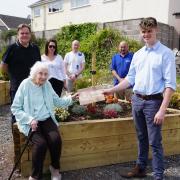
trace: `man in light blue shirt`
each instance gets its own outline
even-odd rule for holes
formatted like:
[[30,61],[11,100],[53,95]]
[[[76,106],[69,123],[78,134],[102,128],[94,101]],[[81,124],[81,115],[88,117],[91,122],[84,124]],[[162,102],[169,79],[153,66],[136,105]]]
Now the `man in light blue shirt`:
[[127,174],[123,174],[122,176],[127,178],[144,177],[146,176],[146,168],[148,159],[149,145],[152,147],[152,165],[154,173],[154,180],[162,180],[163,178],[164,167],[163,162],[163,154],[161,128],[163,121],[164,123],[165,113],[170,101],[172,95],[175,90],[176,86],[176,75],[175,58],[173,52],[168,48],[162,44],[158,41],[156,36],[158,31],[157,22],[155,18],[150,17],[142,19],[139,25],[141,35],[145,43],[145,46],[135,53],[133,57],[127,77],[121,83],[114,87],[110,89],[104,90],[104,94],[115,93],[113,92],[121,91],[129,87],[130,85],[133,86],[133,90],[134,94],[132,98],[132,112],[137,134],[138,144],[138,157],[135,168]]

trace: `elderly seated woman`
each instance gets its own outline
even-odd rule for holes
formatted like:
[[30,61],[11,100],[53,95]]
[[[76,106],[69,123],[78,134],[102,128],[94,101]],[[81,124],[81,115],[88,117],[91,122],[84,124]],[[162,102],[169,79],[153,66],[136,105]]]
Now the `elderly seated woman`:
[[77,93],[76,95],[60,98],[54,91],[50,83],[47,81],[48,77],[48,68],[46,64],[41,62],[36,62],[31,69],[30,73],[30,77],[24,80],[19,87],[12,105],[11,108],[12,113],[15,115],[17,122],[18,127],[20,131],[27,137],[30,133],[30,128],[34,132],[31,140],[33,145],[32,148],[32,172],[29,180],[36,180],[42,179],[43,167],[43,161],[44,161],[47,148],[49,148],[51,159],[51,164],[49,168],[51,173],[51,180],[61,180],[61,174],[59,173],[60,167],[61,143],[61,138],[58,129],[58,124],[55,118],[54,111],[55,106],[58,107],[66,107],[72,104],[72,99],[77,98]]

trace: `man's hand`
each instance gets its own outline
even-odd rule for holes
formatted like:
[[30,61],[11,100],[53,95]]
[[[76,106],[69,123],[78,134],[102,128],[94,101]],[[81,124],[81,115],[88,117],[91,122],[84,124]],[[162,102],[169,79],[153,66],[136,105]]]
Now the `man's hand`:
[[111,91],[111,87],[110,89],[104,89],[102,90],[102,94],[106,95],[110,95],[113,94],[112,89]]
[[73,81],[77,80],[76,79],[76,75],[74,74],[70,75],[69,78]]
[[159,110],[156,114],[154,118],[154,124],[160,125],[163,124],[165,117],[165,111]]
[[36,131],[36,130],[38,126],[38,121],[34,120],[32,120],[30,124],[32,129],[32,131]]

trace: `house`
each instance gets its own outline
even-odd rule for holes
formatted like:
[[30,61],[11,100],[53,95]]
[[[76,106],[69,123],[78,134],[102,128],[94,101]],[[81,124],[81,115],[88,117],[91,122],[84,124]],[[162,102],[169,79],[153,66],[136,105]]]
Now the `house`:
[[165,24],[169,26],[173,26],[177,34],[179,31],[180,27],[176,25],[176,18],[173,14],[180,11],[180,0],[120,0],[40,0],[35,3],[29,6],[32,11],[32,20],[31,24],[32,26],[32,30],[37,34],[43,31],[50,31],[54,30],[54,34],[61,27],[65,25],[76,24],[88,22],[97,22],[101,23],[121,21],[137,19],[144,17],[154,16],[159,22]]
[[5,15],[0,14],[0,31],[10,30],[13,29],[17,29],[18,25],[23,23],[30,24],[31,20],[26,18],[17,17],[13,16]]

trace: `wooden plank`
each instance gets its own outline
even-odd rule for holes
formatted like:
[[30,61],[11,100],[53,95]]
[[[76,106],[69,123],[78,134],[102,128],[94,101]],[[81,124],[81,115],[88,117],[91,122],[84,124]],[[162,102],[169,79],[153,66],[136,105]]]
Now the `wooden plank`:
[[5,103],[5,92],[6,90],[5,81],[1,81],[0,79],[0,105],[4,105]]
[[[98,166],[114,164],[118,163],[131,161],[136,160],[137,156],[137,149],[131,148],[131,149],[116,151],[108,151],[104,152],[87,154],[83,155],[71,156],[63,157],[62,155],[61,162],[61,170],[64,171],[79,169],[83,168],[94,167]],[[176,147],[174,143],[172,143],[164,144],[164,149],[165,155],[180,154],[180,141],[176,143]],[[25,176],[29,176],[31,171],[31,161],[24,161],[21,163],[21,167],[22,175]],[[50,163],[49,154],[46,158],[44,165],[44,172],[48,171],[48,168]],[[149,156],[151,159],[152,155],[151,150]]]
[[137,150],[135,149],[129,149],[131,150],[113,151],[105,152],[90,154],[73,156],[63,157],[61,159],[61,167],[62,171],[72,170],[79,169],[83,168],[100,166],[105,165],[114,164],[122,162],[135,160],[137,155]]
[[[115,150],[122,150],[134,148],[137,148],[137,143],[136,134],[126,134],[122,135],[101,137],[89,138],[85,138],[73,140],[63,140],[63,143],[62,156],[78,155],[83,154],[101,152]],[[175,143],[180,141],[180,129],[176,129],[172,130],[168,130],[162,131],[163,137],[163,143]]]
[[[84,121],[72,122],[61,123],[60,128],[61,135],[64,140],[81,139],[81,137],[85,138],[89,138],[106,136],[117,135],[126,134],[130,134],[135,133],[135,129],[132,118],[116,118],[118,119],[102,120],[88,120]],[[175,115],[171,114],[166,117],[165,122],[163,125],[162,130],[175,129],[176,129],[180,128],[180,113],[179,115]]]
[[5,82],[6,87],[5,96],[5,100],[6,104],[10,103],[10,82],[8,81]]

